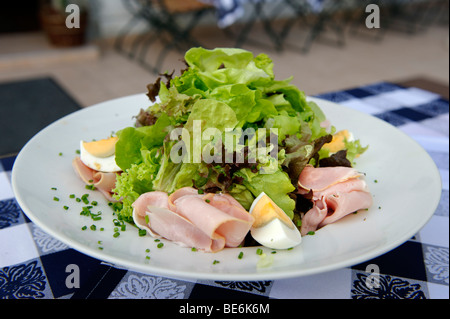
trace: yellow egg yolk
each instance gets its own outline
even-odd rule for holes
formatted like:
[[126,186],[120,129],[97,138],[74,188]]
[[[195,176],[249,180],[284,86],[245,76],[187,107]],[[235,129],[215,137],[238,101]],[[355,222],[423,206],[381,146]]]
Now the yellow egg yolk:
[[113,155],[115,152],[115,145],[118,140],[118,137],[110,137],[110,138],[89,142],[83,142],[83,146],[87,152],[96,157],[104,158]]
[[251,214],[255,219],[254,224],[253,222],[253,227],[258,228],[263,226],[267,224],[271,221],[276,218],[282,221],[287,226],[291,228],[293,227],[292,222],[282,209],[277,206],[267,195],[263,195],[258,201],[253,209]]
[[349,140],[350,136],[349,132],[346,130],[342,130],[333,135],[331,143],[327,143],[322,146],[322,147],[326,149],[331,153],[335,153],[341,150],[345,149],[345,140]]

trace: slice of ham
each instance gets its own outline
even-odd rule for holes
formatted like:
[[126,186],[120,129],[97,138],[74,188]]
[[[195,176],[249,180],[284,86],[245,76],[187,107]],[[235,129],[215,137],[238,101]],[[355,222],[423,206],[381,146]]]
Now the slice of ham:
[[114,202],[118,201],[113,197],[113,192],[111,191],[115,188],[116,178],[116,173],[110,173],[100,172],[92,169],[87,166],[81,161],[80,157],[75,157],[72,162],[72,166],[80,178],[83,182],[89,185],[93,185],[97,189],[105,196],[107,200]]
[[301,234],[304,235],[311,231],[315,231],[324,226],[332,223],[356,211],[369,208],[373,202],[372,196],[369,191],[366,183],[359,172],[353,168],[345,167],[322,167],[316,168],[308,165],[303,170],[299,177],[298,188],[300,194],[308,194],[313,202],[313,206],[302,218]]
[[151,192],[148,192],[141,195],[139,197],[137,200],[133,202],[132,206],[140,216],[145,216],[145,211],[148,206],[154,206],[169,209],[169,197],[167,193],[160,191],[155,191]]
[[189,195],[190,196],[195,196],[202,197],[202,195],[198,193],[198,190],[191,187],[184,187],[177,190],[171,194],[168,198],[168,208],[172,210],[176,210],[176,207],[174,203],[177,199],[181,198],[181,197]]
[[[217,236],[212,238],[206,234],[199,228],[187,219],[180,215],[169,209],[169,197],[167,193],[160,191],[154,191],[142,194],[132,205],[133,209],[133,219],[135,223],[139,228],[144,229],[154,238],[166,238],[182,246],[189,247],[195,247],[200,250],[213,252],[221,250],[225,245],[225,238]],[[192,192],[182,192],[178,193],[188,194],[192,194]]]
[[187,195],[180,198],[175,201],[176,208],[176,212],[189,220],[214,240],[218,236],[225,238],[225,245],[228,247],[236,247],[241,244],[245,236],[253,225],[248,220],[238,219],[229,214],[224,210],[218,209],[203,199],[196,196],[191,196]]
[[304,216],[301,221],[301,235],[303,236],[313,231],[317,230],[319,224],[326,218],[328,211],[327,206],[324,200],[315,201],[313,206]]
[[157,238],[167,238],[183,247],[195,247],[200,250],[214,252],[221,250],[225,245],[225,239],[222,237],[218,237],[213,239],[203,232],[195,225],[188,220],[172,211],[166,208],[154,206],[148,206],[144,212],[147,217],[146,221],[144,216],[142,218],[138,215],[133,216],[136,224],[139,228],[147,230],[152,237]]
[[241,244],[252,226],[254,219],[236,200],[229,195],[221,194],[199,194],[195,188],[186,187],[178,190],[169,196],[165,193],[156,191],[142,194],[133,204],[133,218],[137,226],[149,230],[150,235],[158,238],[162,237],[184,246],[193,247],[206,252],[217,252],[226,247],[236,247]]
[[369,192],[361,191],[354,191],[346,193],[339,193],[335,195],[326,196],[325,201],[327,205],[328,212],[327,217],[324,218],[318,226],[319,228],[332,223],[347,215],[347,214],[355,212],[359,210],[369,208],[372,204],[373,201],[372,196]]
[[352,178],[332,185],[322,190],[313,190],[312,194],[312,199],[315,200],[330,196],[330,195],[343,194],[357,191],[360,192],[369,192],[366,182],[362,179],[358,177],[359,178]]
[[299,177],[298,185],[299,187],[299,192],[305,194],[311,190],[316,191],[320,191],[333,185],[338,184],[344,181],[361,176],[361,174],[356,169],[349,167],[337,166],[339,167],[324,167],[316,168],[308,164],[302,171]]
[[216,194],[212,193],[209,193],[203,196],[204,201],[209,201],[210,205],[211,205],[225,212],[229,215],[234,217],[240,219],[253,223],[255,218],[250,214],[245,209],[235,198],[228,194],[224,194],[220,193]]
[[139,228],[147,230],[153,237],[158,238],[163,238],[159,234],[150,227],[149,226],[145,219],[148,214],[147,211],[149,207],[155,207],[168,210],[168,194],[164,192],[158,191],[148,192],[143,194],[132,204],[133,210],[133,219],[135,223]]

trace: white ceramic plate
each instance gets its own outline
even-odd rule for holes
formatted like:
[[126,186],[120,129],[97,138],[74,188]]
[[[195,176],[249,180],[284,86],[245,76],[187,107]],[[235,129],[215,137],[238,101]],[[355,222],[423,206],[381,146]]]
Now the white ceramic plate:
[[[357,169],[366,173],[366,179],[374,198],[374,205],[367,211],[350,215],[335,223],[322,228],[313,235],[304,237],[301,245],[293,249],[272,254],[270,249],[262,249],[274,261],[268,266],[262,268],[255,247],[227,249],[217,253],[194,252],[163,240],[165,246],[160,249],[151,237],[140,237],[136,228],[130,225],[118,237],[114,237],[113,214],[105,199],[98,192],[87,190],[72,169],[71,163],[81,139],[88,140],[105,138],[112,132],[134,124],[134,115],[149,105],[148,99],[143,93],[98,104],[66,116],[47,127],[30,140],[18,155],[12,171],[12,184],[18,203],[31,220],[49,234],[81,252],[96,258],[138,271],[172,277],[218,280],[240,280],[244,281],[267,280],[315,274],[361,263],[387,252],[408,240],[427,223],[437,207],[441,191],[440,175],[434,163],[424,150],[401,131],[381,120],[345,107],[324,100],[312,99],[317,102],[337,129],[348,129],[365,144],[370,144],[368,151],[358,159]],[[68,197],[71,193],[79,196],[89,192],[89,200],[97,200],[99,204],[94,211],[102,211],[102,220],[95,221],[79,214],[83,205]],[[242,259],[237,258],[241,250],[244,254]],[[89,229],[95,223],[97,230]],[[64,205],[70,206],[68,210],[63,209]],[[61,201],[54,201],[55,195]]]

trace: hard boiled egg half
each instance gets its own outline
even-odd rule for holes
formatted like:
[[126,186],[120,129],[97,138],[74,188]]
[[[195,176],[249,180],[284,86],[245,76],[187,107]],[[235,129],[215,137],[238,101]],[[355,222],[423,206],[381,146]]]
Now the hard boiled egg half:
[[109,138],[88,142],[80,141],[80,159],[85,165],[94,170],[102,172],[117,172],[122,170],[116,163],[115,158],[115,147],[118,137],[109,137]]
[[345,141],[351,142],[355,140],[352,133],[347,130],[342,130],[340,131],[335,133],[332,138],[332,141],[323,145],[322,148],[326,149],[331,153],[329,154],[333,154],[341,150],[345,149]]
[[274,249],[286,249],[291,248],[301,243],[302,238],[300,232],[283,210],[275,204],[272,199],[263,192],[254,200],[249,211],[249,212],[255,219],[255,220],[250,231],[252,236],[257,242],[266,247]]

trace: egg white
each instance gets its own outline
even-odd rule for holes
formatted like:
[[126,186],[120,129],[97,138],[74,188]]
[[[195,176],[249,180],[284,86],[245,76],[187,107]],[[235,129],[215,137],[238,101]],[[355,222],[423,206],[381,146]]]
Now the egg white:
[[122,170],[116,163],[114,154],[110,156],[102,158],[93,155],[86,150],[83,145],[84,141],[80,141],[80,158],[83,163],[90,168],[102,172],[118,172]]
[[302,239],[301,235],[297,228],[290,228],[284,223],[279,219],[275,218],[267,224],[261,227],[257,228],[252,228],[251,233],[252,237],[260,244],[266,247],[273,249],[287,249],[298,245],[301,243]]
[[[291,224],[290,226],[287,225],[280,219],[276,217],[266,224],[260,227],[252,227],[250,231],[251,236],[260,244],[266,247],[273,249],[286,249],[291,248],[300,244],[302,240],[301,233],[291,220],[289,220]],[[251,215],[258,202],[262,197],[267,196],[263,191],[254,201],[251,206],[249,212]]]

